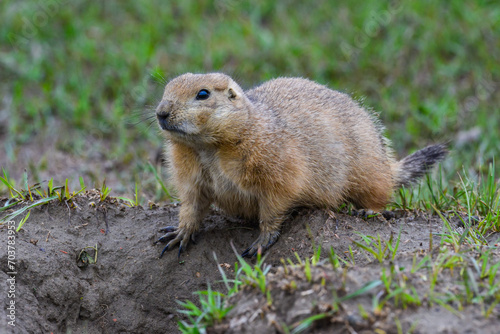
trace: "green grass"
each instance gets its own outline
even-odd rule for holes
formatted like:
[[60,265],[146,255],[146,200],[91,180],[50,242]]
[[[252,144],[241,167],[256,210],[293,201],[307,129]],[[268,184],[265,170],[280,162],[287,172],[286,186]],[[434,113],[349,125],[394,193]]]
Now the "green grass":
[[472,223],[478,223],[477,230],[482,234],[496,232],[500,232],[500,180],[497,176],[495,162],[489,164],[484,174],[480,174],[470,178],[465,172],[457,173],[459,180],[444,180],[443,176],[440,168],[437,178],[427,176],[425,181],[410,189],[402,189],[395,195],[392,207],[407,210],[413,210],[417,209],[421,210],[441,213],[442,212],[446,215],[456,215],[460,216],[459,213],[465,214],[465,220],[461,218],[465,226],[469,226]]
[[207,291],[197,291],[196,293],[199,297],[201,307],[196,306],[194,303],[188,300],[184,302],[178,302],[183,309],[180,312],[186,315],[190,322],[180,321],[179,324],[179,328],[182,333],[202,333],[204,328],[207,326],[211,326],[215,325],[224,319],[224,318],[231,309],[231,307],[224,306],[224,297],[226,296],[219,292],[213,291],[209,285]]
[[[10,196],[0,209],[0,225],[5,223],[22,214],[27,213],[21,220],[16,230],[18,232],[29,217],[31,209],[44,205],[57,200],[66,204],[68,209],[75,208],[73,198],[85,191],[86,187],[81,177],[80,180],[80,188],[75,191],[70,191],[67,178],[64,186],[53,187],[53,179],[49,180],[45,189],[38,182],[30,187],[27,173],[24,174],[25,184],[25,188],[16,189],[16,187],[9,177],[8,173],[3,169],[3,175],[0,180],[8,190]],[[105,198],[104,194],[101,193],[101,199]],[[105,195],[108,196],[110,189]],[[105,190],[105,184],[102,189]],[[5,216],[2,212],[6,212]]]
[[[181,308],[180,313],[185,314],[189,321],[180,320],[178,324],[182,333],[204,333],[206,327],[215,325],[221,322],[232,307],[227,304],[226,299],[238,292],[242,286],[248,286],[256,288],[263,294],[267,296],[269,304],[270,293],[266,284],[266,276],[270,269],[270,265],[265,265],[262,257],[258,253],[256,264],[252,265],[246,262],[235,250],[238,261],[234,266],[234,279],[229,279],[220,266],[219,270],[223,279],[222,281],[227,289],[227,294],[214,291],[208,285],[208,290],[194,292],[198,296],[200,307],[189,300],[179,302]],[[214,252],[214,257],[217,262],[217,258]]]

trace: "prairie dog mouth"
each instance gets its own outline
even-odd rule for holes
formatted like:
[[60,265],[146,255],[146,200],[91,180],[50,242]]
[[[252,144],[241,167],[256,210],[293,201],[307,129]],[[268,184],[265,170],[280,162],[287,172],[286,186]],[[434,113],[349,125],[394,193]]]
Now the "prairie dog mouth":
[[163,130],[171,132],[175,132],[181,134],[186,135],[187,133],[177,127],[170,124],[165,120],[163,119],[159,119],[158,121],[161,128]]

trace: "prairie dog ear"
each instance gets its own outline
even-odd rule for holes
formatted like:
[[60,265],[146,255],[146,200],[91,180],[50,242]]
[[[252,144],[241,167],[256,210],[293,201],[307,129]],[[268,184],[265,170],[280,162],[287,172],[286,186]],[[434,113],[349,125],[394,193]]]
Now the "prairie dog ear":
[[230,87],[229,89],[228,87],[227,94],[228,98],[231,100],[235,99],[238,95],[234,89]]

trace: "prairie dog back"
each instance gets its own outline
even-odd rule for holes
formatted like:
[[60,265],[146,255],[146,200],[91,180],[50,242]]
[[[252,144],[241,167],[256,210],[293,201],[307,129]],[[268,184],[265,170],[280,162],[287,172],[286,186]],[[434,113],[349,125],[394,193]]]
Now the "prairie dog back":
[[312,196],[322,202],[327,207],[331,207],[332,195],[342,195],[340,201],[348,200],[360,208],[379,210],[386,204],[395,185],[392,176],[391,165],[395,163],[391,149],[387,146],[388,140],[382,136],[383,129],[376,119],[347,95],[333,90],[306,79],[296,78],[277,78],[247,92],[249,98],[262,103],[262,109],[271,110],[277,114],[277,118],[282,119],[284,127],[288,130],[291,140],[295,140],[307,158],[310,188],[304,200]]

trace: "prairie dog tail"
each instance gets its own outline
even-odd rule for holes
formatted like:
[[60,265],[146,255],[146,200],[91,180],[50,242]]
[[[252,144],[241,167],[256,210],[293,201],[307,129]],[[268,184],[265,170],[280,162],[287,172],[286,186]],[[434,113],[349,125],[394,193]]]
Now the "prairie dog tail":
[[408,156],[396,163],[395,170],[396,187],[407,186],[417,181],[432,168],[434,164],[443,160],[448,152],[446,144],[436,144],[424,148]]

